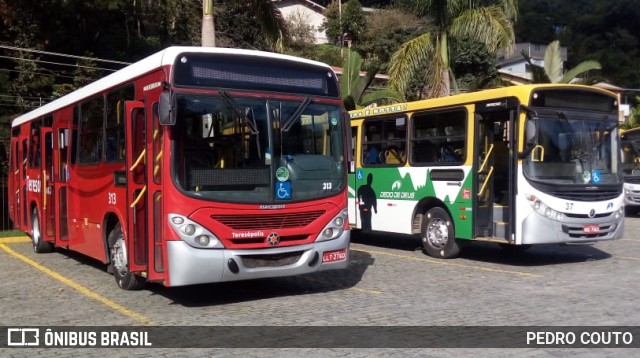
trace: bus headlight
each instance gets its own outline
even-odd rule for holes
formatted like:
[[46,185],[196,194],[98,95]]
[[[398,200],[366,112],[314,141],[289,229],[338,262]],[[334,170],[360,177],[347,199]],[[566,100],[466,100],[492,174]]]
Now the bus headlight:
[[625,208],[623,204],[615,213],[614,217],[616,218],[614,219],[618,219],[625,216],[624,215]]
[[335,239],[342,235],[345,229],[345,224],[347,221],[347,210],[343,210],[343,211],[331,220],[324,228],[321,233],[316,240],[316,242],[322,241],[326,241],[330,240]]
[[558,221],[562,221],[565,219],[565,215],[561,212],[555,210],[549,207],[537,198],[533,197],[534,199],[532,205],[533,209],[541,215],[546,217],[552,220]]
[[176,214],[168,214],[169,222],[171,226],[180,237],[184,241],[189,245],[196,248],[203,248],[220,249],[224,247],[218,238],[208,230],[195,222],[190,220],[184,216]]

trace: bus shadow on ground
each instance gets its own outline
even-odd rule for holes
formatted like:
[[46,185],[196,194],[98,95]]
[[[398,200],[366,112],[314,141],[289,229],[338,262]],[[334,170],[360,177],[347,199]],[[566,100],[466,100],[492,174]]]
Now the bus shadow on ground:
[[350,263],[348,269],[319,272],[297,276],[237,281],[177,287],[167,287],[159,285],[148,285],[147,290],[172,300],[174,304],[190,307],[196,307],[226,304],[282,297],[322,293],[347,289],[354,287],[360,282],[365,271],[373,264],[374,260],[370,254],[352,250],[350,254]]
[[[459,256],[451,260],[466,260],[515,266],[536,266],[577,263],[581,262],[602,260],[610,258],[610,254],[599,249],[597,244],[568,244],[564,245],[554,244],[543,244],[531,246],[527,251],[521,250],[522,247],[510,245],[504,248],[495,243],[483,242],[464,242]],[[389,233],[369,232],[353,232],[352,237],[352,242],[369,246],[404,251],[418,251],[430,258],[422,252],[421,241],[417,235],[406,235]]]
[[[374,259],[369,253],[351,250],[350,255],[350,263],[348,269],[317,272],[298,276],[269,278],[174,287],[166,287],[157,283],[148,283],[144,289],[153,294],[159,294],[171,300],[176,304],[189,307],[206,306],[257,300],[279,297],[312,294],[342,290],[352,288],[360,282],[366,270],[374,263]],[[107,272],[107,265],[97,260],[79,253],[57,247],[55,252],[64,256],[68,259],[76,261],[78,265],[87,265],[109,276],[112,281],[114,277]]]

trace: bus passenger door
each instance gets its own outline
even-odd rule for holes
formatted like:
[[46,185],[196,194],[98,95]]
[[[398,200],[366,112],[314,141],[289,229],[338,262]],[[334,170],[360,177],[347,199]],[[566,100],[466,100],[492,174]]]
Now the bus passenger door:
[[126,143],[127,153],[126,157],[127,179],[127,216],[126,223],[123,223],[127,245],[129,269],[133,272],[147,271],[147,222],[146,217],[147,209],[146,165],[148,160],[146,146],[146,118],[143,102],[133,101],[127,101],[125,106],[126,114]]
[[44,158],[42,169],[42,185],[43,189],[42,194],[42,213],[43,227],[42,234],[45,241],[54,240],[56,228],[55,212],[56,202],[54,193],[53,158],[53,132],[51,128],[43,127],[42,130],[42,138],[44,139],[41,144],[42,146],[42,158]]
[[12,171],[7,175],[11,176],[11,181],[12,185],[10,187],[12,191],[8,193],[12,198],[11,214],[13,222],[13,228],[18,230],[21,226],[21,212],[20,208],[21,202],[20,198],[21,192],[21,182],[20,182],[22,166],[22,159],[20,153],[20,145],[19,136],[11,136],[11,149]]
[[515,186],[515,178],[514,130],[516,111],[506,108],[511,101],[504,99],[491,102],[505,104],[497,109],[491,105],[492,110],[481,111],[482,104],[477,105],[476,114],[476,121],[475,155],[474,164],[476,180],[475,186],[474,215],[475,219],[474,230],[474,237],[484,238],[506,243],[512,238],[512,219],[513,205],[511,205]]
[[68,232],[67,185],[69,178],[69,155],[70,133],[69,128],[54,127],[57,134],[54,140],[54,148],[57,148],[54,158],[54,168],[57,168],[54,172],[54,193],[56,199],[57,207],[51,209],[57,212],[57,219],[56,236],[58,240],[55,245],[68,245],[68,241],[69,237]]

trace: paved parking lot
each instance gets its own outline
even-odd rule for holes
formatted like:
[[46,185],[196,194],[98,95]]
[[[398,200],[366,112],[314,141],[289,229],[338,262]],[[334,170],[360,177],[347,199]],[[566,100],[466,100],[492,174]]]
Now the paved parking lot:
[[[152,284],[142,291],[121,291],[100,263],[63,250],[36,256],[26,240],[0,240],[0,326],[377,326],[637,326],[640,321],[639,279],[640,273],[640,216],[631,216],[626,219],[625,238],[593,245],[534,247],[523,254],[511,254],[492,244],[472,244],[455,260],[437,260],[426,256],[418,249],[419,241],[412,237],[377,234],[357,234],[353,239],[350,269],[296,277],[172,288]],[[13,356],[62,355],[102,356],[113,353],[123,356],[151,354],[155,356],[218,356],[272,355],[289,356],[423,356],[427,354],[439,356],[458,356],[462,354],[496,356],[578,355],[583,356],[630,356],[639,352],[627,349],[561,349],[473,350],[357,349],[222,350],[118,349],[7,349],[0,354]]]

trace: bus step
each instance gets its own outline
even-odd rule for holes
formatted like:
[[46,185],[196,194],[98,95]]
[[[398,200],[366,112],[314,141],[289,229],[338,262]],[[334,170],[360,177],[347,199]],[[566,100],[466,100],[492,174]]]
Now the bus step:
[[508,221],[509,211],[509,207],[507,206],[499,205],[497,204],[493,206],[493,217],[494,221],[501,222]]
[[508,233],[507,231],[508,227],[507,222],[501,221],[494,221],[493,230],[493,236],[497,238],[507,240],[508,238]]

